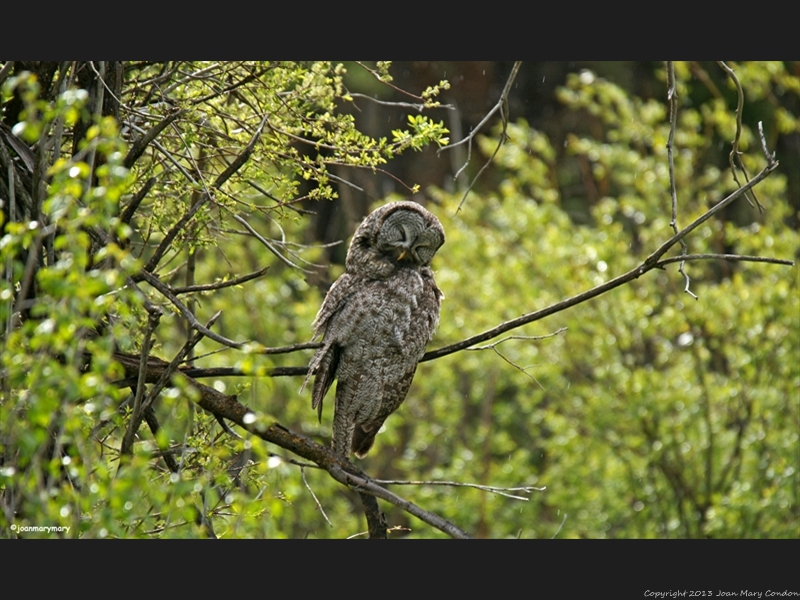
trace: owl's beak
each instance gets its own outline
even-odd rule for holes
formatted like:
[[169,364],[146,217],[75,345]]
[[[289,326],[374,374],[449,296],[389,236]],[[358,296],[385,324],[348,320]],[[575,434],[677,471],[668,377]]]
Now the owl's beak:
[[402,261],[404,258],[408,253],[408,249],[403,248],[397,258],[398,261]]

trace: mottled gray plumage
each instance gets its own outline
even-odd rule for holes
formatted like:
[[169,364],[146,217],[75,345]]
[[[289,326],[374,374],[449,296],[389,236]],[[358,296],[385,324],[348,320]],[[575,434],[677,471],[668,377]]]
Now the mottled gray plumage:
[[333,449],[346,457],[351,451],[361,458],[368,452],[380,427],[389,415],[397,409],[406,397],[418,363],[438,324],[442,293],[436,285],[430,263],[437,250],[444,242],[444,230],[436,217],[416,203],[406,201],[386,204],[369,214],[356,230],[347,255],[345,272],[331,287],[314,321],[315,337],[323,335],[323,345],[312,358],[304,386],[311,377],[315,377],[312,393],[312,408],[317,408],[321,417],[323,398],[335,378],[338,382],[335,397],[333,432]]

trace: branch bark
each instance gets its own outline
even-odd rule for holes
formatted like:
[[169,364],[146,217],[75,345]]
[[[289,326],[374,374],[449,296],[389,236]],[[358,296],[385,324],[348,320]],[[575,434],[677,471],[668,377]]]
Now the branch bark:
[[[735,191],[666,241],[645,260],[641,265],[598,286],[540,310],[531,312],[501,324],[496,327],[451,345],[432,351],[426,352],[420,362],[432,360],[466,349],[475,344],[487,341],[509,331],[541,319],[596,297],[633,280],[656,268],[660,268],[677,259],[666,259],[661,262],[661,257],[671,248],[691,232],[764,179],[778,166],[776,161],[767,166],[745,185]],[[689,257],[678,257],[677,260],[685,260]],[[782,264],[793,264],[790,260]]]
[[[431,526],[455,538],[465,539],[471,537],[468,533],[449,521],[420,507],[377,484],[370,477],[351,462],[334,453],[330,449],[304,436],[291,431],[278,423],[267,424],[262,417],[239,402],[235,396],[227,396],[210,387],[199,383],[180,370],[174,376],[184,377],[189,384],[199,392],[198,405],[216,417],[227,419],[252,434],[268,442],[273,443],[317,465],[328,472],[333,479],[359,493],[368,522],[371,538],[386,537],[387,525],[374,498],[380,498],[398,507]],[[138,375],[139,357],[116,353],[115,357],[125,369],[126,379]],[[144,377],[146,382],[157,382],[163,373],[165,362],[151,357]],[[151,365],[158,367],[151,370]]]

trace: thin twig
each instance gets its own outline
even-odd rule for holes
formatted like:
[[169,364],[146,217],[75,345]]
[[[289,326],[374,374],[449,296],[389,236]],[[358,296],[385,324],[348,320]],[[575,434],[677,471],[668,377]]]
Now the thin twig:
[[318,508],[323,517],[330,527],[333,527],[333,525],[327,516],[322,506],[317,497],[311,488],[306,479],[305,472],[305,468],[301,466],[300,469],[303,482],[306,488],[307,488]]
[[230,347],[240,349],[249,342],[236,342],[214,332],[202,325],[186,306],[182,303],[167,285],[160,281],[158,277],[142,269],[140,276],[148,283],[163,295],[178,309],[181,314],[191,325],[195,330],[201,333],[208,338]]
[[512,85],[522,61],[517,61],[512,68],[511,73],[497,102],[491,110],[484,117],[478,125],[472,129],[470,133],[466,138],[437,150],[437,154],[456,147],[465,143],[471,144],[472,140],[485,123],[490,119],[493,114],[502,108],[504,100],[506,101]]
[[149,313],[147,325],[145,329],[144,337],[142,345],[138,380],[136,386],[131,417],[128,428],[123,438],[120,449],[120,455],[130,455],[132,452],[135,436],[142,418],[143,412],[142,405],[146,387],[145,383],[147,368],[147,362],[149,355],[152,335],[159,322],[161,316],[160,311],[154,311]]
[[[380,105],[402,108],[411,108],[421,112],[425,107],[424,103],[412,103],[389,101],[383,101],[364,94],[348,92],[348,95],[352,98],[362,98],[364,99]],[[448,104],[441,104],[435,108],[443,108],[453,110],[456,108],[452,105]]]
[[506,341],[514,339],[533,340],[545,339],[559,334],[567,330],[566,326],[553,333],[541,336],[527,336],[519,335],[509,336],[491,344],[483,346],[478,346],[465,349],[469,351],[480,351],[490,349],[494,351],[499,357],[513,367],[521,372],[528,377],[534,382],[544,391],[544,387],[534,376],[527,372],[528,367],[523,367],[518,365],[498,350],[497,346]]
[[262,236],[240,216],[236,214],[232,214],[233,218],[244,226],[252,235],[273,253],[276,257],[287,265],[306,273],[310,273],[310,271],[294,263],[282,255],[267,239]]
[[565,326],[549,334],[537,336],[517,335],[508,336],[490,344],[468,348],[465,350],[478,350],[493,349],[506,341],[513,340],[524,340],[535,341],[550,338],[560,334],[567,330]]
[[[746,169],[741,159],[741,153],[738,148],[742,129],[742,112],[744,100],[744,93],[738,78],[733,70],[723,61],[717,61],[718,65],[730,76],[734,83],[737,91],[736,130],[731,151],[729,155],[729,161],[733,177],[737,185],[742,186],[737,176],[735,163],[738,163],[739,167],[742,171],[746,180],[749,179],[747,173]],[[758,207],[759,212],[763,213],[764,209],[752,190],[746,197],[751,206]]]
[[187,293],[209,291],[238,285],[262,276],[271,268],[268,266],[257,271],[238,277],[229,280],[208,284],[200,284],[188,286],[172,288],[172,292],[177,295]]
[[375,70],[368,67],[360,61],[355,61],[356,63],[370,73],[377,80],[383,84],[391,88],[397,92],[423,102],[425,100],[420,96],[415,95],[408,91],[398,87],[387,81],[382,78]]
[[777,161],[772,165],[768,165],[744,186],[736,190],[683,229],[663,243],[641,265],[598,286],[552,305],[505,322],[491,329],[456,343],[425,353],[420,362],[432,360],[466,349],[478,343],[490,340],[504,333],[529,323],[534,322],[603,294],[613,289],[640,277],[647,272],[660,266],[661,257],[673,246],[691,232],[767,177],[779,165]]
[[[678,234],[677,209],[677,192],[674,168],[674,157],[673,148],[677,117],[677,96],[674,65],[674,61],[667,61],[666,66],[667,70],[668,88],[667,94],[670,110],[669,114],[670,130],[667,144],[669,168],[670,190],[672,202],[672,216],[670,224],[674,233]],[[698,298],[689,288],[691,280],[684,269],[685,262],[682,261],[679,268],[679,272],[684,276],[685,282],[685,287],[684,291],[697,300]],[[684,255],[688,253],[688,248],[684,239],[680,239],[680,244]]]
[[562,529],[567,519],[568,515],[566,512],[562,521],[555,533],[553,535],[551,539],[555,539]]
[[468,155],[466,161],[454,176],[454,180],[458,178],[461,173],[469,164],[471,157],[472,144],[474,138],[486,122],[499,110],[501,113],[503,128],[498,144],[493,154],[481,168],[467,187],[457,209],[460,210],[468,194],[474,186],[479,177],[491,163],[498,152],[501,146],[505,143],[507,136],[506,132],[509,118],[507,106],[511,88],[521,65],[521,61],[516,61],[513,66],[511,72],[498,101],[492,109],[488,112],[477,126],[471,130],[467,137],[453,144],[443,147],[436,152],[438,154],[445,150],[454,148],[464,143],[468,143]]
[[546,487],[525,486],[513,487],[503,487],[483,485],[479,484],[447,481],[435,480],[418,481],[408,480],[394,480],[372,479],[375,483],[386,485],[404,485],[427,486],[468,487],[519,500],[528,501],[528,497],[511,494],[510,492],[523,492],[529,494],[535,491],[541,492],[546,490]]

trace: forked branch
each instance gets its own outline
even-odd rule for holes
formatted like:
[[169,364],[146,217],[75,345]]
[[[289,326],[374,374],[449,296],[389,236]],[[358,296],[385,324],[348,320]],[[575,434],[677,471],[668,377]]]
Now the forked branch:
[[[640,265],[629,271],[593,288],[545,308],[525,314],[501,324],[491,329],[451,345],[428,352],[422,357],[421,362],[440,358],[494,338],[507,332],[577,305],[607,292],[640,277],[647,272],[664,266],[677,260],[690,260],[690,256],[662,259],[663,255],[695,229],[767,177],[779,165],[776,161],[767,166],[745,185],[735,191],[666,241]],[[745,260],[750,258],[733,258],[739,255],[723,255],[727,260]],[[783,261],[775,259],[768,262],[793,265],[793,261]]]

